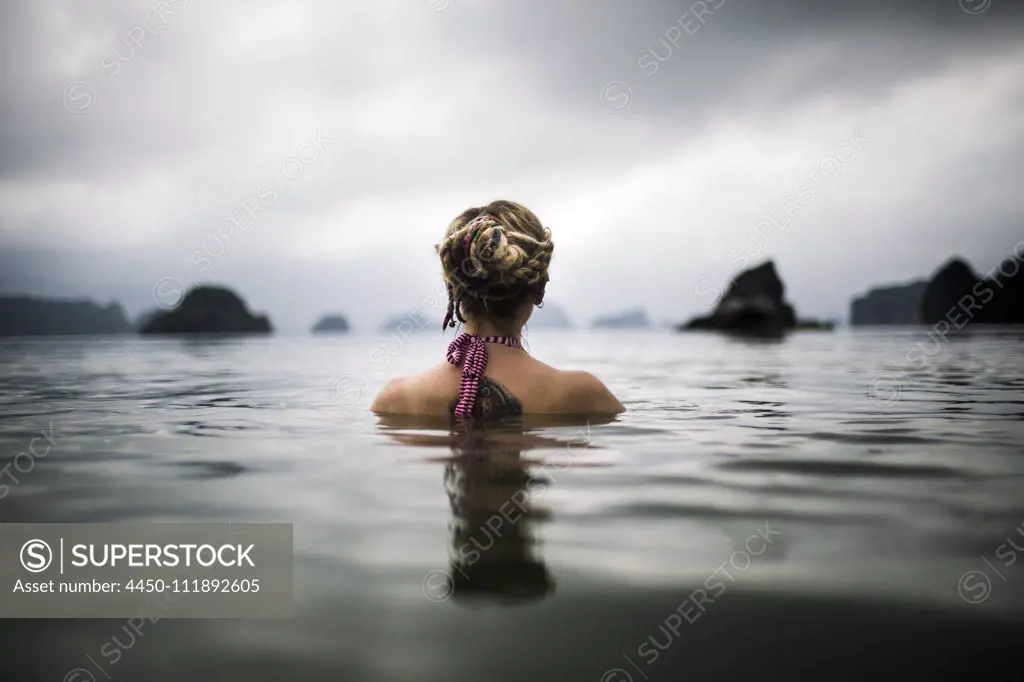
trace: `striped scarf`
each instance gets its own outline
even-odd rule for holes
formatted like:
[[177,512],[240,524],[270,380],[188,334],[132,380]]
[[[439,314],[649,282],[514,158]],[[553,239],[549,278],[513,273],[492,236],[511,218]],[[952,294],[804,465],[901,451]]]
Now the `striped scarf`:
[[462,368],[462,378],[458,400],[455,411],[456,417],[464,419],[471,417],[476,400],[480,381],[483,376],[488,362],[487,343],[501,344],[522,350],[522,344],[516,339],[511,337],[497,336],[479,337],[464,332],[450,344],[447,353],[447,362]]

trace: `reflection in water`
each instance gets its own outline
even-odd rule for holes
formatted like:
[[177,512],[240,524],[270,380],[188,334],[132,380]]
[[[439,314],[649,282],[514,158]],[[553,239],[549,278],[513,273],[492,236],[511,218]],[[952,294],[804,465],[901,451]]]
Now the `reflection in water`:
[[489,597],[504,602],[519,602],[544,598],[554,590],[554,583],[544,562],[534,550],[533,526],[538,515],[530,500],[533,489],[544,484],[528,472],[522,458],[522,446],[513,439],[489,436],[485,429],[471,428],[457,435],[452,447],[453,457],[445,468],[444,483],[451,509],[450,588],[455,600]]
[[[483,598],[506,604],[541,600],[554,592],[555,582],[537,549],[535,523],[552,519],[549,510],[537,507],[536,500],[554,481],[553,469],[602,466],[589,460],[590,451],[600,449],[589,442],[590,426],[611,423],[615,418],[606,416],[579,417],[530,415],[489,425],[453,426],[444,418],[390,415],[380,417],[379,427],[400,444],[435,449],[441,447],[451,450],[448,456],[426,458],[445,465],[443,480],[451,511],[448,572],[443,586],[432,582],[427,587],[438,602],[450,597],[463,603]],[[526,457],[526,451],[555,450],[559,455],[548,458]],[[573,428],[570,438],[555,436],[550,429]]]

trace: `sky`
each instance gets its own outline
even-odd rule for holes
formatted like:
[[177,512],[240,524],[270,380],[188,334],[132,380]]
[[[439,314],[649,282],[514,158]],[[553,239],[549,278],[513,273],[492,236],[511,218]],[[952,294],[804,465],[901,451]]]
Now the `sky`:
[[340,312],[365,330],[436,297],[440,267],[433,249],[453,216],[500,197],[526,204],[552,231],[555,247],[547,296],[577,322],[641,306],[657,321],[680,321],[704,312],[740,267],[772,258],[800,315],[844,318],[852,298],[871,287],[925,276],[956,254],[986,274],[1024,238],[1024,40],[1024,3],[996,0],[820,2],[788,0],[515,0],[377,0],[373,2],[228,0],[53,0],[38,2],[4,0],[0,10],[0,292],[121,302],[130,315],[174,303],[193,282],[228,285],[281,329],[306,329],[324,312]]

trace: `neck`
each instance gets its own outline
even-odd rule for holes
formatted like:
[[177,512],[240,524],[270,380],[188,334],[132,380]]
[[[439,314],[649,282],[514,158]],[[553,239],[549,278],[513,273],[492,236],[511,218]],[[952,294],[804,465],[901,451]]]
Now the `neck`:
[[466,323],[464,330],[467,333],[476,336],[502,336],[521,339],[522,326],[507,326],[509,325],[498,326],[487,320],[479,320],[470,318]]

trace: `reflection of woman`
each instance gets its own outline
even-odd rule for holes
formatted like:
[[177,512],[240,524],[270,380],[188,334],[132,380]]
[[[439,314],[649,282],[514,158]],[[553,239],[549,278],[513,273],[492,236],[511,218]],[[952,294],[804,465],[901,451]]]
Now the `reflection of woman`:
[[554,589],[554,583],[543,561],[535,555],[532,529],[538,515],[530,500],[530,492],[539,482],[528,473],[521,457],[522,446],[513,439],[502,439],[500,433],[471,429],[458,434],[457,443],[452,445],[453,457],[446,467],[444,479],[452,513],[450,587],[453,598],[458,600],[479,597],[490,597],[501,601],[518,602],[543,598]]
[[[554,480],[554,472],[573,467],[601,466],[588,460],[590,420],[571,439],[524,430],[525,426],[582,427],[583,420],[559,418],[523,418],[498,424],[471,422],[453,427],[445,420],[406,415],[384,415],[379,425],[393,440],[406,446],[449,449],[451,455],[426,459],[445,463],[444,484],[451,510],[449,568],[430,570],[422,582],[423,595],[435,602],[487,597],[504,602],[519,602],[542,599],[554,590],[554,582],[536,548],[533,533],[536,522],[551,516],[546,510],[537,509],[537,500]],[[523,456],[526,451],[552,450],[558,453],[547,462]],[[531,475],[528,466],[543,470],[550,466],[551,476]],[[609,423],[615,416],[608,416],[596,423]],[[443,424],[447,427],[442,433],[432,430]]]

